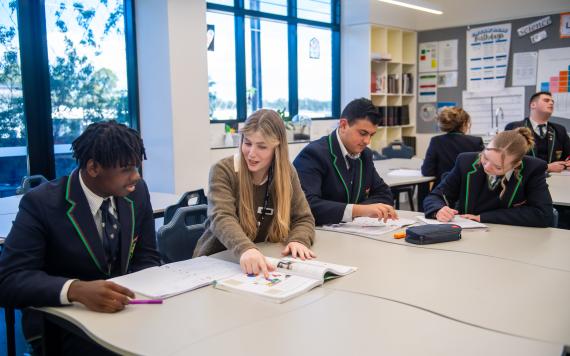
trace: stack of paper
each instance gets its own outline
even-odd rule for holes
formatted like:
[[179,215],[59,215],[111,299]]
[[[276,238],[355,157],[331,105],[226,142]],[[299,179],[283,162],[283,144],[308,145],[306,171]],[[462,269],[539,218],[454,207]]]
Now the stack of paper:
[[395,170],[390,170],[387,174],[388,176],[399,177],[422,177],[422,174],[420,170],[414,169],[393,169]]
[[377,218],[359,217],[350,222],[323,226],[322,229],[327,230],[358,235],[366,237],[374,238],[379,236],[401,228],[405,226],[414,224],[416,221],[412,219],[405,219],[389,220],[385,223]]
[[416,218],[426,224],[452,224],[460,226],[463,229],[487,229],[488,227],[487,225],[471,220],[459,216],[455,216],[450,222],[441,222],[437,220],[433,219],[429,219],[422,216],[419,216]]

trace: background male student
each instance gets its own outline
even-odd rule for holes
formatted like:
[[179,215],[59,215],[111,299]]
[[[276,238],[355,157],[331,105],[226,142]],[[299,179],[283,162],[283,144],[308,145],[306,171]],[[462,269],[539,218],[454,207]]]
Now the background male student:
[[302,187],[310,206],[317,225],[336,223],[350,221],[355,217],[363,216],[383,218],[398,218],[393,206],[393,199],[390,189],[379,176],[372,162],[372,151],[367,147],[380,122],[380,117],[376,107],[366,98],[352,100],[344,109],[340,118],[338,128],[329,135],[323,137],[307,145],[299,154],[293,163],[298,173]]
[[[73,154],[80,166],[69,175],[39,186],[23,196],[14,224],[6,240],[0,259],[0,305],[21,308],[32,306],[56,306],[79,302],[95,312],[115,312],[123,309],[135,295],[131,291],[105,279],[161,264],[155,245],[155,232],[149,193],[146,185],[140,177],[138,169],[145,154],[143,143],[137,132],[123,125],[111,121],[92,124],[72,144]],[[106,354],[99,346],[88,343],[67,333],[63,333],[63,353],[77,355]],[[25,336],[37,353],[41,334],[39,313],[24,309],[22,321]]]
[[551,92],[538,92],[532,95],[529,102],[529,117],[521,121],[512,122],[506,125],[505,130],[511,130],[518,127],[527,127],[534,132],[535,147],[526,154],[542,159],[548,163],[547,172],[559,172],[570,168],[570,161],[568,160],[570,155],[570,139],[564,126],[549,121],[553,112],[554,102]]

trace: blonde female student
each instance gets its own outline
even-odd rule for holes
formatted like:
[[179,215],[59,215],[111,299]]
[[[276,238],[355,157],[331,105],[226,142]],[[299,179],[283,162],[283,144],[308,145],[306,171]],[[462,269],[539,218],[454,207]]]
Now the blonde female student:
[[493,223],[522,226],[541,227],[549,227],[553,219],[552,200],[546,182],[546,162],[542,160],[525,155],[533,145],[533,135],[528,128],[520,128],[510,131],[498,133],[481,153],[463,153],[459,155],[452,170],[428,196],[424,201],[425,216],[445,222],[451,221],[454,215],[458,214],[469,219],[485,223]]
[[443,174],[449,172],[453,167],[456,159],[459,154],[465,152],[480,152],[484,147],[481,137],[472,136],[467,134],[471,125],[470,115],[462,108],[454,107],[450,107],[442,110],[437,119],[439,127],[445,134],[433,137],[429,144],[423,164],[421,168],[422,176],[436,176],[435,186],[441,181]]
[[282,254],[309,260],[316,255],[309,249],[314,239],[314,220],[302,189],[296,172],[290,163],[284,123],[278,114],[272,110],[261,109],[253,113],[246,121],[242,130],[239,151],[236,155],[222,159],[211,168],[209,180],[208,209],[208,217],[205,223],[206,230],[198,242],[193,256],[209,255],[228,249],[239,258],[242,270],[249,274],[263,273],[266,277],[275,267],[268,263],[255,244],[263,241],[278,242],[285,244]]

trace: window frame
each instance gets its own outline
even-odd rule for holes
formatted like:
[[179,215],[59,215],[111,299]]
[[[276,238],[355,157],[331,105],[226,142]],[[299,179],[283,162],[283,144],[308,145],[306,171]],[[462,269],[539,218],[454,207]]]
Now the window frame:
[[267,20],[276,20],[286,23],[288,35],[288,82],[289,104],[288,110],[290,117],[298,114],[298,108],[299,104],[298,91],[297,25],[304,25],[331,30],[332,46],[331,76],[332,80],[332,115],[328,117],[315,117],[311,120],[326,120],[340,117],[340,0],[331,0],[331,23],[310,20],[296,17],[297,0],[287,0],[287,16],[260,11],[245,9],[243,0],[234,0],[234,6],[206,2],[207,11],[234,14],[236,75],[236,96],[237,118],[233,120],[209,120],[211,124],[228,124],[244,122],[247,116],[246,69],[245,40],[245,17],[254,17]]
[[[49,180],[56,179],[56,167],[54,147],[49,64],[47,45],[47,38],[45,4],[45,0],[31,1],[17,0],[17,11],[22,81],[22,93],[24,100],[24,117],[27,136],[28,170],[29,175],[41,174]],[[138,88],[138,72],[136,54],[136,42],[134,0],[122,0],[124,8],[123,18],[124,22],[125,36],[129,117],[130,127],[136,130],[140,127]]]

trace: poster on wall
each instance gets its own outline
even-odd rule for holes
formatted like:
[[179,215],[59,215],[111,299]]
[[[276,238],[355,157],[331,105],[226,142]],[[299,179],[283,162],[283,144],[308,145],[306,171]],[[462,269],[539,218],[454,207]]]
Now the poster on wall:
[[438,70],[437,53],[438,42],[426,42],[419,44],[419,73],[426,72],[433,72]]
[[466,57],[467,79],[467,92],[480,91],[499,90],[504,89],[508,67],[510,43],[511,39],[511,23],[481,27],[467,30],[467,53]]
[[419,75],[418,88],[418,103],[437,102],[437,73],[423,73]]
[[458,39],[442,41],[438,41],[438,71],[456,71],[458,68]]
[[568,13],[564,13],[560,14],[560,38],[570,38],[570,12],[566,12]]
[[538,52],[521,52],[517,53],[514,53],[513,58],[512,83],[513,86],[533,86],[536,84],[537,62],[538,56]]
[[538,54],[538,63],[536,91],[551,91],[554,101],[554,107],[553,116],[570,119],[570,87],[568,79],[570,68],[570,47],[540,50]]
[[506,124],[513,121],[518,121],[524,118],[525,98],[525,87],[512,87],[497,91],[473,92],[462,91],[462,103],[463,109],[470,113],[471,121],[471,134],[478,135],[492,135],[499,131],[503,131]]
[[457,87],[458,72],[456,71],[452,71],[450,72],[439,72],[438,74],[437,85],[440,89],[441,88]]

